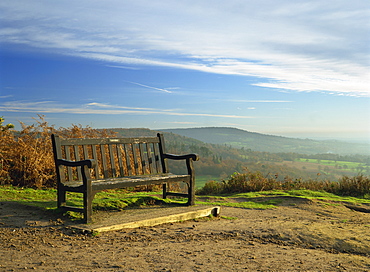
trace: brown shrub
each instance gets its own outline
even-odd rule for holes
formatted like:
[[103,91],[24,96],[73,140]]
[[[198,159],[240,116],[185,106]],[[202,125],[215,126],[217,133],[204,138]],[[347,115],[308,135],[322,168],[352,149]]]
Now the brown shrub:
[[370,178],[362,175],[351,177],[343,176],[339,181],[317,180],[319,179],[303,181],[300,179],[293,179],[287,176],[281,181],[278,180],[278,175],[273,175],[263,176],[261,172],[251,172],[246,169],[246,173],[234,173],[228,180],[220,182],[212,181],[206,183],[204,187],[198,190],[197,194],[203,195],[220,194],[237,193],[254,192],[270,190],[292,190],[303,189],[315,191],[323,191],[344,196],[351,196],[362,197],[370,195]]
[[351,177],[343,176],[339,181],[338,183],[337,194],[351,196],[360,196],[369,195],[370,193],[370,177],[365,176],[361,174],[358,175],[353,177]]
[[22,128],[19,133],[12,131],[0,131],[1,142],[0,145],[0,184],[11,184],[15,186],[34,187],[38,188],[47,187],[54,187],[56,183],[55,176],[55,169],[52,151],[51,140],[50,135],[54,133],[66,138],[81,138],[85,137],[94,138],[115,136],[114,132],[106,130],[100,130],[94,129],[88,126],[83,128],[81,125],[72,125],[72,127],[55,129],[56,128],[45,121],[44,116],[40,115],[38,119],[34,118],[37,123],[30,125],[26,125],[20,121]]

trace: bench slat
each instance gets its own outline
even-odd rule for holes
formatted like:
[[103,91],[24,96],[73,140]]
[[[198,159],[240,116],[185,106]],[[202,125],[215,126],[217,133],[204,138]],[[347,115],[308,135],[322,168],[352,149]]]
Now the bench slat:
[[139,164],[137,152],[137,144],[132,144],[131,147],[132,147],[133,159],[134,171],[136,171],[132,174],[136,175],[140,175],[139,166]]
[[147,157],[148,161],[148,165],[149,173],[152,174],[154,173],[153,168],[153,164],[152,153],[151,148],[149,143],[146,143]]
[[131,155],[129,145],[124,145],[124,147],[125,155],[126,159],[127,175],[129,176],[133,174],[133,170],[131,169],[133,169],[131,165],[132,160],[130,158]]
[[156,184],[161,184],[169,182],[181,182],[179,181],[189,182],[191,176],[187,175],[182,175],[168,174],[164,175],[158,174],[160,175],[144,175],[128,177],[113,179],[96,180],[92,182],[92,186],[93,190],[97,190],[110,189],[126,187],[133,187],[141,185]]
[[139,144],[140,159],[141,161],[142,173],[140,174],[148,174],[147,169],[147,161],[145,155],[146,151],[145,150],[145,145],[143,144]]
[[[66,160],[71,160],[70,147],[71,146],[64,146],[65,154],[65,156]],[[72,168],[68,167],[67,170],[67,176],[66,180],[68,181],[72,181],[73,179],[73,177]]]
[[117,175],[117,171],[116,167],[115,160],[113,145],[108,145],[108,149],[110,161],[111,171],[112,171],[111,175],[112,177],[116,177]]
[[158,149],[158,145],[154,144],[153,152],[154,152],[153,156],[154,156],[156,173],[162,173],[162,168],[160,158],[160,153]]
[[[92,186],[95,190],[101,187],[106,187],[103,189],[111,189],[112,187],[108,188],[105,186],[113,186],[118,185],[121,187],[133,187],[141,185],[156,184],[161,184],[165,182],[175,182],[182,181],[187,182],[191,179],[189,175],[180,175],[169,173],[165,174],[143,175],[133,176],[129,176],[121,178],[117,178],[99,179],[92,181]],[[78,181],[66,182],[63,185],[70,188],[75,188],[74,192],[75,191],[83,190],[83,184],[82,180]]]
[[61,146],[62,145],[80,145],[84,144],[89,145],[96,145],[117,144],[134,144],[151,142],[154,143],[159,143],[159,141],[158,137],[128,137],[126,138],[102,138],[98,139],[92,138],[78,138],[60,139]]
[[[98,160],[97,150],[96,145],[91,145],[92,151],[92,158],[96,160]],[[94,168],[95,176],[96,179],[100,178],[99,167],[99,166],[97,163]]]
[[122,154],[124,151],[122,145],[123,144],[117,144],[116,147],[116,149],[118,161],[120,176],[125,176],[125,174],[123,160],[124,156],[123,158]]
[[[79,146],[73,146],[74,155],[75,159],[75,161],[79,161],[81,160],[79,152]],[[77,179],[80,179],[78,180],[82,179],[82,176],[81,169],[79,166],[77,169]]]
[[102,168],[104,178],[108,178],[109,176],[107,165],[107,160],[105,147],[104,145],[100,145],[101,158],[102,164],[103,165],[101,165],[103,169]]

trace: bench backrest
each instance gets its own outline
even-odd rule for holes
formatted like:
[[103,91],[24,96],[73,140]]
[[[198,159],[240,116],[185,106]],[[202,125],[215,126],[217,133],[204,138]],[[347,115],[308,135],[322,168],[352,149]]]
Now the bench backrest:
[[[165,148],[162,134],[158,133],[157,137],[114,138],[102,138],[98,139],[92,138],[88,139],[84,138],[74,138],[64,139],[54,135],[52,137],[54,156],[55,159],[63,159],[71,161],[77,161],[89,159],[93,159],[97,162],[95,167],[92,171],[91,177],[94,179],[102,179],[149,174],[167,173],[167,168],[163,156]],[[81,180],[81,171],[78,166],[77,169],[60,166],[59,171],[60,182]]]

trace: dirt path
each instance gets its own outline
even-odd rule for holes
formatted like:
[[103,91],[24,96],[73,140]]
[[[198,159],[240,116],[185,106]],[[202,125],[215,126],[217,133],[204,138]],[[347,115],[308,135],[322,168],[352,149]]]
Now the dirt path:
[[[221,214],[224,218],[203,219],[140,229],[102,233],[95,235],[78,233],[70,227],[68,220],[56,218],[54,214],[12,203],[0,203],[0,271],[22,271],[29,269],[40,271],[370,271],[370,213],[356,211],[341,204],[324,202],[295,198],[286,198],[276,209],[264,210],[256,210],[222,207]],[[363,206],[364,212],[370,207]]]

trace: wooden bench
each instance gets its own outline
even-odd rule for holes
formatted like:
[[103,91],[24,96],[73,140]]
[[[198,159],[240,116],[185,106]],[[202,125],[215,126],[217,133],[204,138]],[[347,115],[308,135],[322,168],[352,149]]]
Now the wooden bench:
[[[193,161],[198,161],[198,155],[194,154],[181,155],[165,154],[165,147],[163,135],[158,133],[156,137],[116,138],[101,138],[97,139],[93,138],[75,138],[63,139],[56,135],[51,135],[57,179],[57,203],[59,208],[69,211],[83,212],[85,223],[91,222],[92,212],[92,202],[95,194],[101,190],[118,188],[133,187],[140,185],[163,184],[163,199],[170,195],[176,196],[187,197],[187,205],[194,205],[195,191],[195,179],[193,165]],[[174,160],[185,160],[187,168],[187,174],[178,175],[170,173],[167,164],[167,159]],[[66,192],[77,192],[83,194],[83,208],[74,207],[66,205]],[[185,182],[187,185],[187,193],[178,193],[168,191],[168,182]]]

